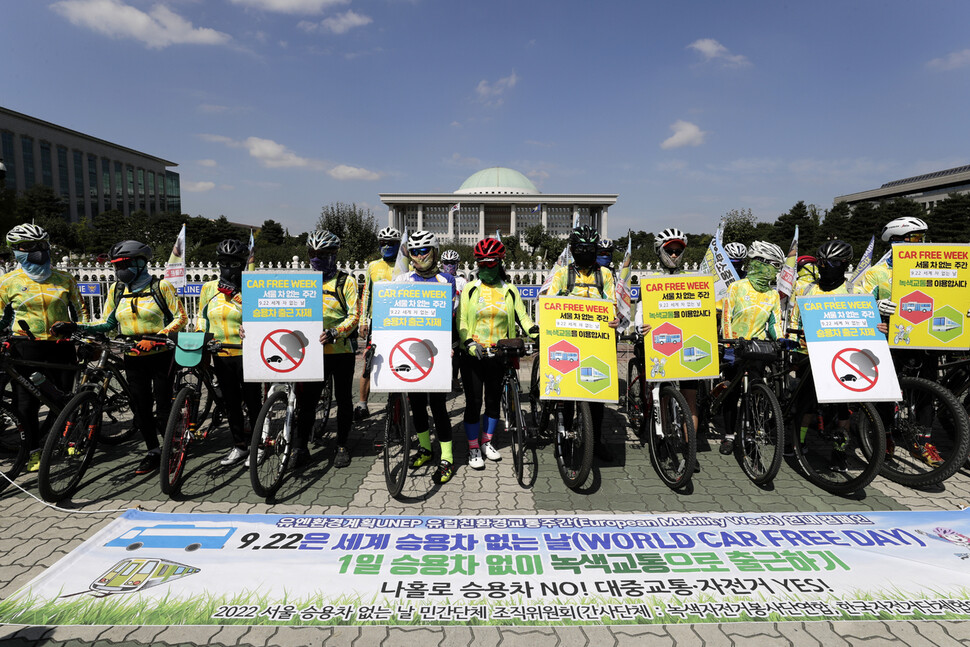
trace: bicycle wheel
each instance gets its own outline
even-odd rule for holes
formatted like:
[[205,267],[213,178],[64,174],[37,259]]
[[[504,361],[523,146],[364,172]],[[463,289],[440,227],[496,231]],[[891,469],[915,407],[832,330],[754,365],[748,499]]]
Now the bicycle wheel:
[[43,500],[50,502],[56,502],[70,497],[79,485],[92,458],[98,441],[102,415],[102,392],[94,389],[86,389],[75,394],[57,417],[48,435],[41,458],[38,474],[38,488]]
[[[793,443],[797,462],[807,480],[827,491],[839,495],[846,495],[854,493],[868,485],[879,472],[884,458],[886,437],[885,428],[875,407],[868,403],[850,403],[846,404],[821,404],[812,409],[798,411],[793,418]],[[808,428],[803,435],[800,430],[807,420]]]
[[324,387],[317,405],[315,421],[312,430],[312,437],[316,443],[322,444],[326,436],[327,425],[329,420],[332,402],[333,386],[333,378],[330,374],[324,381]]
[[659,408],[660,430],[647,428],[649,451],[652,465],[660,478],[670,488],[676,490],[686,487],[691,481],[696,461],[696,435],[689,407],[683,394],[673,386],[663,386],[660,391],[659,402],[652,403]]
[[197,389],[198,398],[195,423],[197,436],[203,439],[220,426],[225,418],[223,404],[220,400],[218,388],[215,376],[211,374],[211,381],[200,379],[194,374],[185,374],[185,383],[191,385]]
[[399,496],[403,488],[407,476],[412,436],[415,432],[408,399],[405,394],[390,394],[385,411],[385,419],[383,455],[384,475],[387,488],[390,495],[395,499]]
[[28,459],[30,450],[27,446],[23,428],[16,413],[5,406],[0,406],[0,474],[0,493],[6,488],[11,481],[15,480],[23,469]]
[[256,495],[268,498],[274,496],[282,483],[291,447],[289,438],[291,433],[295,433],[295,421],[288,408],[289,389],[277,389],[270,393],[257,416],[250,445],[250,479]]
[[530,377],[530,388],[529,392],[530,412],[533,424],[539,432],[545,432],[549,427],[549,422],[552,416],[552,409],[551,405],[542,402],[540,398],[539,357],[534,357]]
[[571,424],[565,425],[562,420],[563,410],[557,407],[555,415],[557,426],[555,446],[555,456],[560,474],[567,487],[574,489],[585,483],[591,469],[593,454],[593,435],[591,415],[588,402],[576,402]]
[[921,487],[939,483],[950,477],[965,463],[970,445],[970,427],[965,410],[958,399],[945,387],[927,379],[915,377],[899,377],[903,400],[887,406],[877,405],[886,428],[886,455],[880,473],[894,482],[913,487]]
[[647,388],[639,361],[635,358],[631,358],[628,364],[627,390],[625,403],[628,422],[638,436],[642,437],[647,428],[647,419],[645,413],[645,393]]
[[196,431],[197,397],[193,387],[185,386],[176,394],[168,419],[161,449],[160,483],[163,494],[173,495],[178,493],[181,485],[189,447]]
[[532,439],[526,424],[525,417],[522,413],[518,379],[509,378],[503,390],[502,400],[503,414],[511,439],[511,449],[516,479],[520,486],[526,488],[531,488],[536,478],[537,456],[535,443]]
[[99,439],[107,445],[117,445],[128,440],[136,435],[137,430],[130,404],[131,400],[129,387],[120,367],[110,366],[108,370],[109,378],[104,394],[102,425]]
[[756,485],[764,485],[771,482],[777,474],[781,466],[784,437],[783,415],[778,401],[774,394],[765,384],[755,383],[750,385],[748,393],[742,396],[736,424],[734,455],[745,475]]

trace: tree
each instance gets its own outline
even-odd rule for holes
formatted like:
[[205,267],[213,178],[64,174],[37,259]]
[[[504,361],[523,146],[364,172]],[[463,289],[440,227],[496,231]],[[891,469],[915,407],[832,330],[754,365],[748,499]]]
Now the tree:
[[740,242],[748,246],[755,238],[755,234],[757,222],[750,207],[749,208],[733,209],[727,212],[724,217],[724,224],[723,243]]
[[846,240],[850,237],[853,227],[851,220],[852,215],[850,205],[846,202],[840,202],[826,213],[823,222],[823,228],[825,236]]
[[799,250],[815,249],[819,242],[818,237],[819,219],[818,208],[813,205],[811,210],[803,201],[798,201],[787,213],[779,216],[774,225],[774,229],[769,238],[770,242],[777,244],[784,250],[788,251],[793,238],[796,226],[799,232]]
[[363,262],[367,260],[378,252],[377,229],[377,222],[370,208],[360,208],[355,203],[350,205],[339,202],[334,202],[323,207],[317,223],[317,229],[327,230],[341,238],[341,248],[338,258],[345,261],[358,262]]
[[926,221],[929,229],[928,233],[931,241],[940,242],[958,242],[965,243],[970,241],[970,194],[963,195],[952,193],[946,199],[939,202],[930,212],[918,217]]
[[267,219],[263,224],[260,230],[258,242],[260,246],[276,246],[286,244],[286,235],[281,224],[271,219]]

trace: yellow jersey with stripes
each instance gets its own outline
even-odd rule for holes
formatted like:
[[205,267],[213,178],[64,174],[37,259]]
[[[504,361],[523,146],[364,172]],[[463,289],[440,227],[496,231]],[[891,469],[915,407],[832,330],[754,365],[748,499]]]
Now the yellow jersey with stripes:
[[17,322],[24,320],[37,340],[47,340],[51,338],[49,332],[51,325],[59,321],[87,321],[88,313],[74,277],[68,273],[53,268],[49,278],[42,283],[30,278],[22,267],[0,276],[0,308],[3,312],[3,323],[11,325],[15,335],[26,337],[26,332],[22,331]]
[[730,339],[764,339],[776,340],[782,337],[782,318],[779,292],[773,288],[763,292],[758,292],[747,278],[732,283],[729,287],[727,296],[722,303],[722,337]]
[[867,270],[864,275],[863,291],[874,296],[876,300],[891,299],[892,285],[892,268],[885,264],[879,264]]
[[516,332],[516,320],[523,331],[529,331],[534,324],[515,285],[504,281],[494,286],[483,284],[479,279],[467,283],[461,294],[458,316],[459,337],[462,344],[472,340],[486,347],[495,346],[499,340],[513,337]]
[[372,312],[372,295],[373,283],[379,281],[391,281],[393,277],[394,263],[390,263],[382,259],[378,259],[369,263],[366,272],[363,294],[361,298],[360,321],[361,325],[365,325],[369,326]]
[[[238,292],[231,299],[218,290],[219,280],[214,280],[204,284],[201,291],[196,326],[198,332],[211,332],[214,339],[229,344],[241,344],[239,330],[242,323],[242,297]],[[242,349],[225,349],[219,352],[219,356],[237,356],[242,354]]]
[[360,308],[357,283],[352,276],[347,276],[343,285],[342,299],[336,295],[339,273],[331,279],[322,283],[323,303],[324,309],[322,319],[324,330],[336,330],[336,339],[333,343],[324,345],[325,354],[353,353],[354,349],[350,337],[357,327],[360,320]]

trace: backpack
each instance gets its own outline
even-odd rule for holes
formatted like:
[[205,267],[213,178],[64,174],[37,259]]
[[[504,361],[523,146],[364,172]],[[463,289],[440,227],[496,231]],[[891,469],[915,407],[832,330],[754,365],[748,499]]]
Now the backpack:
[[[345,285],[349,277],[348,273],[338,270],[336,280],[335,291],[323,290],[322,293],[335,297],[344,313],[349,314],[348,306],[344,292]],[[348,337],[355,352],[357,348],[357,342],[359,335],[359,331],[356,325]]]
[[[560,292],[559,296],[570,296],[576,284],[577,271],[574,263],[570,263],[567,270],[567,284],[564,289]],[[604,289],[604,284],[601,267],[597,266],[595,274],[595,285],[602,299],[608,299]]]
[[[168,326],[174,319],[166,300],[161,292],[160,285],[161,278],[152,277],[150,284],[151,295],[157,305],[162,312],[164,325]],[[144,295],[142,293],[134,294],[126,292],[127,286],[119,281],[115,283],[114,294],[114,299],[116,308],[120,306],[121,299],[126,298],[132,299],[132,311],[135,312],[136,304],[137,299]]]

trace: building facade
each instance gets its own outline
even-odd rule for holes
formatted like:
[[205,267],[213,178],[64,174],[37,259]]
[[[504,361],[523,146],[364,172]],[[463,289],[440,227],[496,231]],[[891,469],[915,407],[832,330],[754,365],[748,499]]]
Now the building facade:
[[22,192],[38,183],[48,186],[64,199],[68,206],[64,216],[72,222],[92,217],[103,211],[118,209],[127,215],[141,209],[148,213],[181,212],[179,174],[169,169],[176,163],[109,142],[20,113],[0,107],[0,157],[7,169],[6,188]]
[[388,225],[402,230],[406,227],[409,231],[426,230],[433,232],[444,242],[473,245],[486,236],[493,236],[497,231],[504,235],[514,235],[534,225],[543,225],[551,236],[564,237],[570,233],[574,220],[578,216],[580,223],[594,226],[604,238],[608,234],[608,210],[617,200],[618,194],[541,194],[531,181],[519,172],[503,167],[492,167],[473,174],[453,193],[380,193],[379,198],[388,208]]
[[863,202],[889,200],[895,198],[907,198],[919,203],[929,212],[938,202],[946,199],[950,193],[965,194],[970,193],[970,165],[955,168],[889,182],[876,189],[836,197],[833,203],[846,202],[852,205]]

